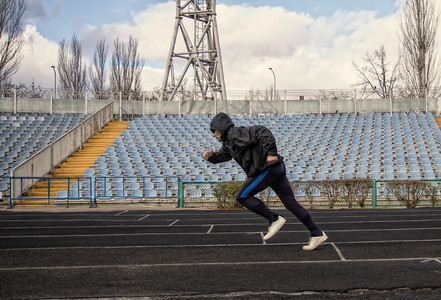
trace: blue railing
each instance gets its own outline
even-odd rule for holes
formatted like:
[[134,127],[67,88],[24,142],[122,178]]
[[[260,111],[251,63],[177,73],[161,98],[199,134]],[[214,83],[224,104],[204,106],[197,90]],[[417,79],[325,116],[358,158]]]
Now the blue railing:
[[[16,204],[38,203],[39,204],[64,204],[88,202],[91,207],[96,207],[98,200],[125,199],[177,199],[179,194],[178,176],[90,176],[86,177],[44,177],[40,178],[32,177],[3,177],[3,182],[7,182],[7,189],[3,192],[4,198],[10,200],[2,202],[12,207]],[[45,181],[47,185],[44,183],[44,191],[41,196],[37,195],[31,191],[26,191],[24,188],[26,180],[34,180],[38,178],[40,186]],[[12,193],[13,188],[17,193]]]
[[[213,188],[218,182],[185,182],[178,176],[88,176],[86,177],[46,177],[38,179],[47,181],[46,192],[41,193],[40,197],[33,195],[28,198],[25,190],[23,182],[27,180],[34,180],[34,177],[3,177],[2,183],[7,183],[7,190],[4,184],[0,190],[3,196],[3,203],[12,207],[16,204],[24,204],[36,202],[40,204],[64,204],[68,206],[72,203],[89,203],[90,207],[96,207],[99,200],[132,199],[173,199],[178,207],[185,207],[183,203],[195,201],[199,206],[206,202],[210,204],[216,201],[213,192]],[[359,193],[354,198],[363,198],[363,206],[369,207],[412,206],[411,199],[417,206],[441,206],[441,180],[399,181],[373,180],[369,192],[362,197]],[[309,205],[320,206],[329,206],[331,201],[319,187],[314,186],[315,191],[308,196],[306,192],[296,188],[296,195],[300,201],[310,201]],[[338,186],[333,187],[338,195],[335,206],[348,206],[347,200],[342,189],[345,185],[343,179]],[[277,199],[276,195],[270,194],[261,196],[266,199]],[[64,181],[64,188],[60,188],[60,181]],[[13,197],[12,189],[19,190]],[[415,182],[422,183],[415,186]],[[394,186],[394,182],[400,184]],[[53,190],[57,191],[55,196]]]

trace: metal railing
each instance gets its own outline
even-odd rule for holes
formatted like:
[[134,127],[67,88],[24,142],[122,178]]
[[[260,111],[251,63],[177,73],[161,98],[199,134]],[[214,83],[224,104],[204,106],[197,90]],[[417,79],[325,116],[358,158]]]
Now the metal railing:
[[[252,88],[247,90],[226,90],[227,99],[232,100],[283,100],[288,99],[292,100],[325,99],[376,99],[380,98],[380,94],[373,90],[366,90],[359,88],[343,89],[339,88],[317,89],[267,89]],[[50,88],[28,89],[30,88],[10,88],[8,89],[0,89],[0,98],[10,98],[14,97],[32,99],[47,99],[51,98],[62,99],[67,99],[110,100],[124,100],[145,101],[160,100],[160,90],[129,91],[114,91],[110,90],[98,91],[89,90],[77,91],[65,91],[59,87],[54,95],[54,89]],[[392,99],[401,98],[416,97],[416,95],[410,95],[408,90],[404,88],[394,88],[390,96]],[[179,97],[175,97],[175,101],[195,101],[195,92],[191,89],[178,93]],[[441,97],[441,87],[433,87],[428,97]]]
[[[20,196],[11,198],[10,190],[3,195],[4,204],[8,204],[11,208],[16,204],[38,203],[43,204],[64,204],[68,206],[75,203],[86,203],[95,208],[100,201],[124,199],[131,200],[154,200],[165,199],[175,204],[179,207],[217,207],[217,200],[214,189],[219,182],[183,182],[179,176],[93,176],[91,177],[50,177],[38,178],[40,181],[47,181],[46,193],[42,196],[34,196],[28,197],[23,182],[27,180],[37,178],[21,177],[8,177],[10,187],[13,181],[20,189]],[[348,189],[348,180],[320,181],[337,183],[333,189],[337,199],[332,203],[326,191],[320,188],[319,182],[291,182],[297,201],[308,208],[324,207],[372,207],[416,207],[441,206],[441,180],[372,180],[367,193],[356,192],[349,201],[344,189]],[[283,206],[273,191],[268,189],[260,193],[259,197],[270,206],[279,208]],[[60,187],[60,181],[64,182],[65,187]]]
[[[349,190],[347,184],[350,180],[329,180],[321,182],[336,182],[333,193],[338,199],[330,199],[329,194],[321,188],[318,181],[291,182],[297,201],[306,207],[313,208],[332,208],[369,207],[373,208],[380,207],[416,207],[441,206],[441,180],[409,180],[405,181],[393,180],[372,180],[368,191],[363,193],[359,191],[350,198],[345,190]],[[178,207],[217,207],[217,201],[214,190],[215,187],[218,182],[181,182],[178,203]],[[273,191],[269,189],[261,192],[258,196],[271,207],[283,207],[283,205]]]
[[[91,207],[96,207],[99,202],[103,200],[132,199],[145,199],[150,200],[157,199],[168,199],[175,203],[179,193],[179,185],[177,176],[82,176],[78,177],[3,177],[9,182],[8,189],[3,196],[3,204],[7,204],[11,209],[15,204],[64,205],[87,203]],[[34,190],[26,188],[25,182],[30,180],[37,181],[39,186],[44,185],[42,190],[39,194],[35,194]],[[11,185],[20,191],[17,196],[11,195]]]

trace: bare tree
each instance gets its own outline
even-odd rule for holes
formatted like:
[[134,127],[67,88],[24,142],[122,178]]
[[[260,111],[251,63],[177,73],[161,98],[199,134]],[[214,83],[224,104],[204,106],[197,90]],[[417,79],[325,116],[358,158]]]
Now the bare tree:
[[352,99],[354,95],[353,91],[347,90],[333,90],[329,89],[327,90],[321,90],[317,93],[314,93],[313,98],[314,99],[328,100],[347,99]]
[[93,63],[90,67],[89,75],[92,86],[93,92],[95,96],[95,99],[105,99],[105,94],[106,74],[105,69],[107,58],[108,51],[108,47],[104,39],[100,39],[97,43],[93,59]]
[[1,0],[0,3],[0,88],[4,87],[7,82],[17,71],[21,61],[21,52],[23,45],[22,31],[23,31],[21,19],[26,9],[27,5],[26,0]]
[[74,33],[72,37],[70,48],[66,43],[65,39],[62,40],[59,45],[58,69],[61,91],[64,95],[64,97],[76,99],[83,98],[86,85],[86,69],[82,62],[82,52],[80,43],[76,34]]
[[386,52],[383,45],[381,45],[379,50],[375,50],[372,54],[367,52],[362,60],[364,64],[358,64],[353,61],[353,66],[357,75],[360,79],[360,81],[354,85],[362,89],[362,94],[367,97],[371,95],[376,95],[382,98],[387,98],[391,97],[394,88],[400,77],[398,70],[399,60],[394,63],[388,62]]
[[144,60],[140,59],[138,53],[138,40],[130,36],[127,46],[117,38],[114,42],[114,50],[111,63],[111,88],[114,93],[122,92],[125,99],[128,99],[129,95],[131,95],[133,99],[140,99],[141,91],[141,85],[140,76],[143,68]]
[[406,0],[401,15],[401,20],[399,37],[401,45],[400,52],[402,63],[401,71],[407,96],[422,98],[426,96],[433,96],[438,94],[440,88],[440,84],[438,55],[436,43],[436,33],[438,28],[439,18],[439,13],[436,11],[434,3],[430,0]]

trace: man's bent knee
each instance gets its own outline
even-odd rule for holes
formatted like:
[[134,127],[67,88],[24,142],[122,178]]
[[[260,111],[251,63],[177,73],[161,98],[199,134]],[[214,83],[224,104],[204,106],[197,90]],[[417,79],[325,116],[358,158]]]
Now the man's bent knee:
[[236,201],[243,205],[245,202],[247,198],[241,197],[241,195],[237,194],[236,197]]

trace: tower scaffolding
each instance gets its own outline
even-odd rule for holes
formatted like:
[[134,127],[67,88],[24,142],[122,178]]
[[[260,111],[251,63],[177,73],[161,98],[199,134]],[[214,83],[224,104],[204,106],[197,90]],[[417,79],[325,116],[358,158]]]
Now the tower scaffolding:
[[[176,0],[176,19],[165,71],[161,91],[161,100],[166,101],[171,101],[180,93],[181,99],[204,100],[226,100],[225,80],[224,77],[216,16],[216,0],[188,0],[186,1]],[[181,66],[180,74],[176,69]],[[175,73],[179,74],[176,78]],[[191,80],[187,79],[192,76]],[[189,72],[192,68],[193,72]],[[189,87],[185,85],[189,83]],[[190,28],[193,30],[186,30]]]

